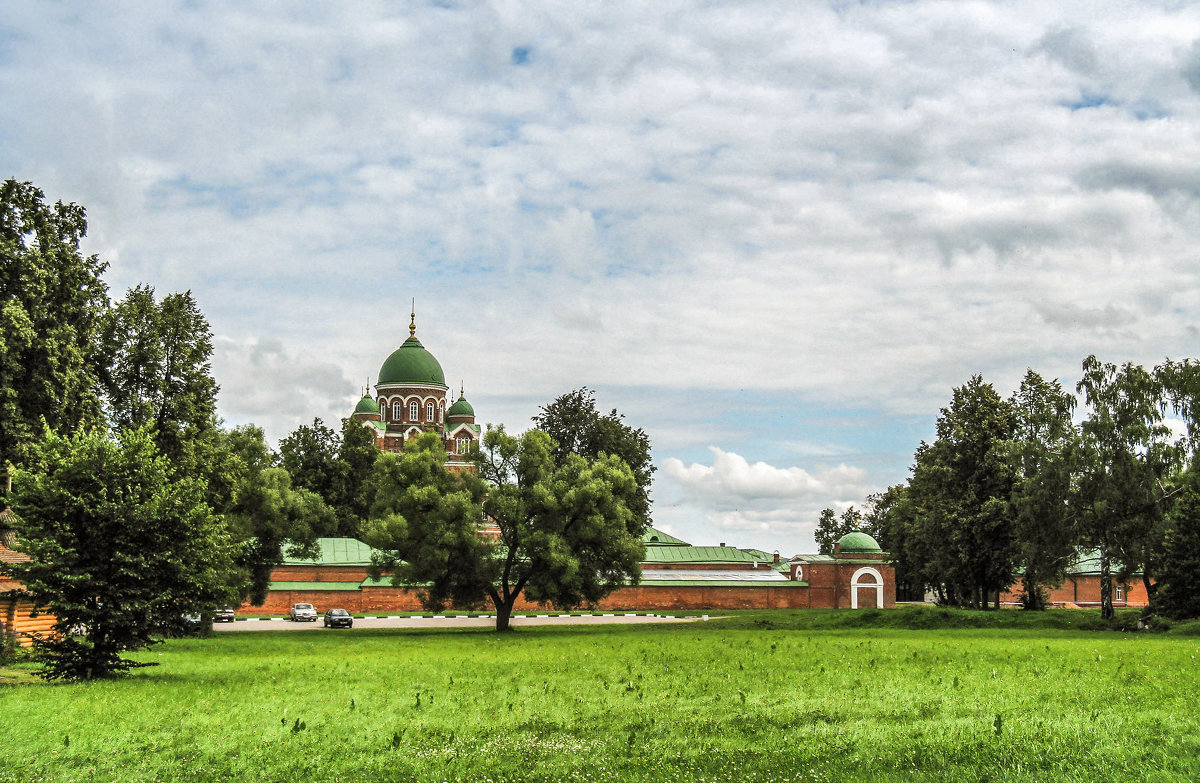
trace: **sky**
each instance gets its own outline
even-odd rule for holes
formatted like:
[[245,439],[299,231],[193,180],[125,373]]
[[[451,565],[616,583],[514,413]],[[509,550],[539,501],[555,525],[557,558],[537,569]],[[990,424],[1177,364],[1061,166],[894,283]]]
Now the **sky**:
[[418,336],[476,408],[479,421],[524,431],[542,404],[583,385],[651,437],[655,464],[654,517],[656,526],[698,545],[723,543],[791,554],[814,551],[812,533],[821,508],[842,509],[907,478],[913,454],[956,388],[977,373],[1009,395],[1028,367],[1073,389],[1084,357],[1148,365],[1197,354],[1200,331],[1200,6],[1179,2],[776,2],[94,3],[4,1],[0,12],[0,176],[35,182],[49,198],[87,207],[86,250],[106,261],[112,297],[141,282],[163,294],[190,289],[212,325],[220,414],[228,426],[257,423],[274,441],[317,416],[333,424],[348,414],[387,356],[407,337],[411,301],[416,301]]

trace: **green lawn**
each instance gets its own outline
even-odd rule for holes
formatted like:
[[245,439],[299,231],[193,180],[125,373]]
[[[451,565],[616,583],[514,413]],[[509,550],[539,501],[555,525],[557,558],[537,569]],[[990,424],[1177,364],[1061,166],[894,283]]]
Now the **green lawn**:
[[1027,627],[973,629],[880,627],[918,623],[973,624],[972,614],[922,615],[881,612],[872,626],[868,613],[748,613],[729,620],[684,625],[522,629],[505,636],[486,631],[365,631],[307,634],[260,632],[170,642],[138,657],[163,663],[121,680],[79,685],[48,685],[26,679],[0,688],[0,781],[137,780],[256,781],[631,780],[714,781],[736,780],[1191,781],[1200,779],[1200,636],[1082,631],[1040,627],[1087,617],[1073,612],[1041,621],[1002,620]]

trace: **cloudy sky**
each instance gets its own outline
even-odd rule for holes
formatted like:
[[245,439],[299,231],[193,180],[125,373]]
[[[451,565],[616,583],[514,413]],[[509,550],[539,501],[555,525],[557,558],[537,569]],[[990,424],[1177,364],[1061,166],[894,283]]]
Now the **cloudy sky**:
[[90,216],[87,248],[109,262],[113,296],[142,281],[162,292],[191,289],[213,326],[221,413],[228,424],[259,423],[275,439],[317,415],[332,422],[346,415],[385,357],[406,337],[410,298],[416,298],[420,339],[440,360],[453,387],[463,382],[481,420],[523,430],[542,403],[585,384],[653,438],[657,524],[696,544],[727,542],[789,553],[812,551],[812,528],[822,506],[844,507],[905,478],[912,454],[956,386],[978,372],[1008,394],[1028,366],[1073,386],[1084,356],[1144,363],[1196,355],[1200,333],[1200,9],[1189,3],[902,2],[572,3],[3,3],[0,10],[0,176],[35,181],[51,198],[82,203]]

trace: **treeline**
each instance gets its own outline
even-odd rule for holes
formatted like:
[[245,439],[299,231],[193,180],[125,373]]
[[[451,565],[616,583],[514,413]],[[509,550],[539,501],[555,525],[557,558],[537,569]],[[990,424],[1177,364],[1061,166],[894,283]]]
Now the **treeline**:
[[826,508],[818,525],[817,542],[828,549],[840,534],[856,528],[869,532],[892,557],[899,583],[914,592],[932,591],[942,604],[983,608],[1019,582],[1022,605],[1029,609],[1045,609],[1048,585],[1059,585],[1081,551],[1095,552],[1099,559],[1102,615],[1113,617],[1113,584],[1142,580],[1154,611],[1172,617],[1200,617],[1200,460],[1197,449],[1200,426],[1200,362],[1167,360],[1151,370],[1128,362],[1118,367],[1089,356],[1073,393],[1029,369],[1016,392],[1006,399],[978,375],[954,390],[950,404],[940,411],[934,442],[919,444],[908,481],[869,498],[864,510],[849,508],[839,517]]

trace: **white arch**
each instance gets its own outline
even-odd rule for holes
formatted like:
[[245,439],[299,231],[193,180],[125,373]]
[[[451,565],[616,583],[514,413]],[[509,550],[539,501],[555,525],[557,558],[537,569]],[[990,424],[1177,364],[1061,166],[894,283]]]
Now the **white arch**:
[[[873,567],[862,567],[855,571],[851,580],[851,599],[852,609],[858,609],[858,589],[863,588],[875,588],[876,594],[876,608],[883,608],[883,578],[881,573]],[[872,582],[867,582],[862,578],[868,576],[872,577]]]

